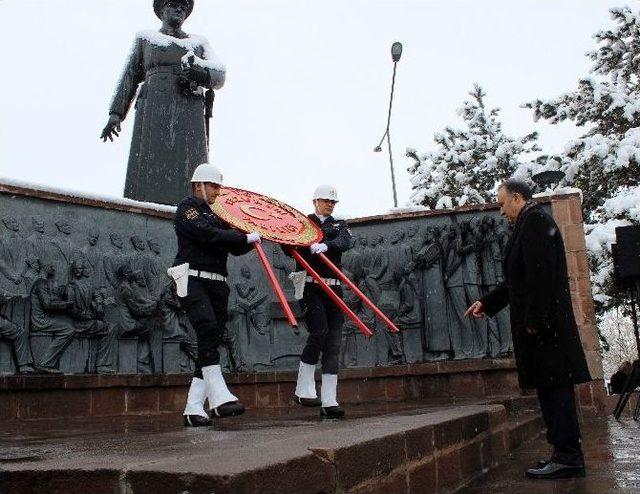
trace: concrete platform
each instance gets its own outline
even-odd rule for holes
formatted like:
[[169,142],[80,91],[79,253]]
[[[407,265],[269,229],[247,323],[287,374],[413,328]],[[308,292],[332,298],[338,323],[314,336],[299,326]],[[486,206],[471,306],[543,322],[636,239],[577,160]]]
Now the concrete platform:
[[525,477],[524,472],[539,460],[549,457],[550,449],[543,436],[522,446],[501,465],[459,492],[467,494],[501,494],[505,492],[535,494],[559,493],[572,494],[634,494],[640,492],[640,456],[638,445],[640,438],[640,423],[627,418],[618,423],[611,417],[586,420],[582,425],[583,445],[587,470],[585,478],[554,480],[532,480]]
[[506,454],[541,431],[542,423],[538,413],[530,410],[531,398],[492,398],[492,402],[440,405],[422,402],[408,402],[348,407],[348,419],[340,421],[321,421],[315,409],[253,410],[241,417],[217,422],[210,428],[186,429],[180,425],[180,414],[171,413],[149,416],[107,417],[87,423],[81,419],[4,423],[0,427],[0,493],[23,494],[39,493],[152,494],[299,493],[450,492],[465,485],[502,460]]

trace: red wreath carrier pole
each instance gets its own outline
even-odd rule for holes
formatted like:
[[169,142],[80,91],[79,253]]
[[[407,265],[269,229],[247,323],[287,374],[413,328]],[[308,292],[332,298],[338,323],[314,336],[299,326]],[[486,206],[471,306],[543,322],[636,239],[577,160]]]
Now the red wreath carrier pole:
[[371,337],[373,333],[344,302],[331,288],[330,289],[319,275],[299,253],[295,248],[291,248],[290,251],[293,256],[296,260],[311,276],[319,285],[323,290],[336,304],[356,325],[361,332],[367,337]]
[[277,279],[269,263],[262,246],[260,243],[254,243],[254,248],[265,270],[268,279],[277,297],[285,315],[290,325],[295,328],[299,325],[289,305]]
[[323,253],[319,253],[318,256],[336,275],[341,281],[343,283],[351,290],[375,313],[387,326],[391,332],[397,333],[399,330],[391,320],[377,307],[365,295],[353,282],[346,277],[343,272],[328,259]]

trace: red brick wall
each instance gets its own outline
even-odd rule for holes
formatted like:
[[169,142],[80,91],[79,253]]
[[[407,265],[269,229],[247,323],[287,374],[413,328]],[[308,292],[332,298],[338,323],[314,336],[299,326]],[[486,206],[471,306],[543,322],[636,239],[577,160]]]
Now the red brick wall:
[[603,369],[597,330],[597,326],[591,287],[591,281],[585,240],[581,201],[579,193],[552,197],[551,202],[553,216],[559,227],[565,243],[568,272],[573,307],[574,313],[593,382],[579,386],[577,395],[580,411],[583,416],[601,415],[606,413],[606,394],[603,381]]

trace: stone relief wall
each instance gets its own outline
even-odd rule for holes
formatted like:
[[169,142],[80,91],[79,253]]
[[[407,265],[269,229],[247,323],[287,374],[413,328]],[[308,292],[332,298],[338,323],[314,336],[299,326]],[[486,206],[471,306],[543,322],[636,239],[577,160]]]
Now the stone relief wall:
[[[197,345],[194,332],[180,308],[175,290],[166,273],[175,252],[175,239],[171,219],[162,216],[44,199],[37,196],[0,193],[0,373],[28,372],[32,367],[41,372],[90,373],[160,373],[191,372]],[[403,330],[399,335],[389,333],[350,291],[345,291],[345,301],[374,332],[372,339],[365,338],[347,318],[344,328],[341,360],[344,367],[364,367],[439,360],[504,356],[511,352],[508,312],[504,311],[494,319],[474,321],[461,317],[468,304],[502,280],[502,255],[509,229],[495,210],[478,211],[352,223],[353,247],[342,259],[346,273],[371,300]],[[229,327],[222,352],[228,370],[253,371],[295,368],[307,334],[303,321],[299,332],[288,327],[256,256],[253,252],[237,258],[229,257]],[[287,274],[293,269],[293,260],[283,255],[277,245],[266,242],[265,248],[282,286],[295,311],[299,311]]]

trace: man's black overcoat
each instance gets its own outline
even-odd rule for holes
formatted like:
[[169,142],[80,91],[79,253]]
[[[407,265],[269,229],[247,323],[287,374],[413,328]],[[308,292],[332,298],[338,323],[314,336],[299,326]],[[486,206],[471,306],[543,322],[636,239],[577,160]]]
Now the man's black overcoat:
[[[505,281],[481,300],[486,314],[492,316],[509,303],[515,356],[517,364],[519,381],[521,388],[533,388],[568,385],[586,382],[591,380],[573,312],[570,294],[564,245],[560,232],[554,220],[538,205],[527,204],[516,221],[512,235],[505,249],[504,269]],[[537,329],[537,334],[528,334],[526,328]]]

